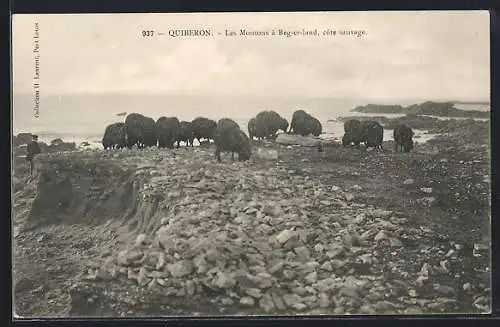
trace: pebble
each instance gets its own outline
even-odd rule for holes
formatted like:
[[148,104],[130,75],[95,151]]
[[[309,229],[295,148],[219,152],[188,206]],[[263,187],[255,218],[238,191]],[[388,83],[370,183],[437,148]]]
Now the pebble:
[[382,231],[380,231],[375,235],[374,240],[376,242],[377,242],[387,238],[386,234]]
[[[354,200],[354,195],[350,193],[346,193],[345,195],[345,199],[346,201],[350,201]],[[342,205],[342,206],[346,206],[344,205],[346,204]]]
[[276,237],[279,243],[283,244],[287,242],[287,241],[296,236],[297,236],[297,233],[295,231],[288,229],[287,229],[278,234]]
[[228,306],[233,305],[234,301],[230,298],[229,297],[225,297],[220,300],[221,304],[226,305],[224,306]]
[[253,298],[257,298],[257,299],[262,297],[262,294],[260,289],[256,288],[248,288],[244,290],[245,293]]
[[269,312],[274,309],[274,302],[272,296],[268,294],[264,294],[260,300],[259,301],[259,307],[265,311],[265,312]]
[[357,191],[361,191],[362,189],[362,187],[356,184],[357,185],[352,186],[351,189]]
[[181,277],[186,276],[192,273],[194,269],[193,262],[188,260],[182,260],[174,264],[170,264],[166,266],[172,276],[175,277]]
[[305,281],[309,284],[314,284],[317,280],[318,279],[317,272],[313,271],[315,272],[313,272],[309,274],[305,277]]
[[295,252],[299,257],[302,261],[307,261],[310,257],[311,256],[309,250],[304,246],[300,247],[298,247],[294,249]]
[[137,261],[143,258],[144,254],[144,253],[138,250],[133,250],[127,253],[126,251],[126,262],[128,262],[128,263]]
[[318,297],[319,297],[319,306],[322,308],[326,308],[330,306],[331,304],[331,302],[329,296],[325,293],[320,293]]
[[284,264],[284,261],[281,260],[275,264],[270,268],[268,269],[269,273],[273,274],[279,271],[283,268]]
[[324,262],[321,266],[321,269],[325,270],[330,272],[333,271],[333,267],[331,262],[329,261]]
[[253,307],[255,304],[255,300],[251,297],[242,297],[240,300],[240,304],[245,305],[243,306]]
[[227,289],[232,287],[236,285],[236,281],[234,277],[229,274],[228,273],[219,271],[216,278],[213,281],[213,285],[219,288],[223,289]]
[[290,294],[286,294],[283,296],[283,300],[286,305],[287,306],[291,308],[297,308],[295,307],[299,304],[301,304],[303,305],[302,301],[302,297],[296,294],[290,293],[292,294],[288,293]]
[[146,239],[146,235],[144,234],[140,234],[136,237],[135,244],[138,246],[142,245],[145,241]]
[[319,252],[320,253],[324,251],[324,246],[321,244],[316,244],[314,248],[315,252]]
[[407,179],[402,183],[405,185],[409,185],[414,184],[414,180],[410,178],[411,179]]
[[447,285],[438,284],[434,284],[434,290],[439,293],[446,296],[453,296],[456,294],[456,290],[454,288]]

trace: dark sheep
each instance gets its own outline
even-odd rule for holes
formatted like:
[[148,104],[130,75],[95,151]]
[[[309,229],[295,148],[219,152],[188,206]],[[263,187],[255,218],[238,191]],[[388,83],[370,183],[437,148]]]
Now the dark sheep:
[[239,161],[245,161],[249,159],[251,155],[251,143],[249,137],[243,132],[235,121],[228,118],[223,118],[218,121],[214,134],[214,140],[216,147],[215,156],[219,163],[221,160],[220,152],[231,152],[233,162],[234,160],[234,153],[238,153],[238,157]]
[[297,134],[302,136],[306,136],[310,134],[315,136],[319,136],[322,132],[322,126],[319,120],[307,113],[303,110],[298,110],[293,113],[292,120],[290,126],[290,133]]
[[252,141],[255,135],[256,137],[256,120],[255,118],[251,118],[248,123],[247,125],[249,136],[249,137]]
[[55,138],[57,139],[53,139],[50,143],[50,145],[56,146],[64,143],[64,141],[60,138]]
[[147,117],[146,118],[143,122],[144,140],[144,145],[145,147],[149,147],[156,146],[158,142],[158,139],[156,127],[156,123],[153,118]]
[[398,152],[400,148],[402,152],[409,152],[414,148],[414,143],[412,139],[414,135],[413,130],[408,125],[404,124],[400,124],[395,127],[393,134],[394,138],[395,152]]
[[162,148],[166,147],[170,149],[174,148],[174,145],[178,138],[180,129],[180,123],[177,117],[160,117],[156,123],[156,131],[158,139],[158,147]]
[[117,149],[124,148],[127,144],[127,138],[125,128],[125,124],[121,122],[117,122],[119,123],[114,123],[107,126],[103,137],[102,142],[104,149]]
[[180,142],[186,142],[186,146],[193,145],[194,140],[193,133],[191,125],[191,122],[183,121],[181,121],[179,125],[179,133],[177,139],[177,145],[178,149],[180,146]]
[[280,129],[286,132],[288,128],[288,122],[282,117],[274,111],[262,111],[256,115],[255,120],[255,129],[252,135],[257,137],[259,139],[267,138],[268,139],[274,139],[276,136],[276,134]]
[[272,132],[271,133],[270,120],[270,112],[268,111],[262,111],[257,114],[255,118],[255,131],[254,135],[256,136],[258,140],[261,140],[265,138],[269,138]]
[[13,142],[14,146],[18,146],[25,145],[31,142],[33,137],[33,134],[29,133],[19,133],[18,135],[14,135],[13,140]]
[[352,119],[347,121],[344,124],[344,135],[342,139],[342,143],[344,147],[353,144],[358,147],[360,143],[361,133],[361,124],[360,120]]
[[288,131],[289,125],[288,121],[285,118],[281,117],[281,121],[279,125],[279,129],[283,131],[285,134]]
[[367,147],[374,147],[375,149],[379,149],[383,150],[382,146],[383,138],[383,128],[378,122],[374,121],[363,121],[361,124],[361,128],[362,132],[360,141],[365,143]]
[[282,117],[277,113],[274,111],[268,111],[267,114],[267,119],[268,129],[269,135],[267,136],[274,139],[276,137],[276,133],[280,130],[283,130],[283,132],[286,132],[288,128],[288,124],[287,120]]
[[125,123],[125,130],[127,138],[127,147],[132,148],[135,144],[138,148],[142,148],[146,145],[144,143],[145,137],[145,130],[144,132],[145,123],[144,122],[147,118],[141,114],[136,113],[132,113],[126,116]]
[[312,135],[317,137],[322,134],[322,127],[321,122],[317,119],[311,116],[312,117],[311,124],[311,133]]
[[210,139],[214,139],[214,132],[217,126],[217,122],[213,120],[207,118],[201,117],[196,117],[191,123],[191,127],[193,134],[193,139],[197,139],[200,144],[202,139],[206,139],[208,142]]

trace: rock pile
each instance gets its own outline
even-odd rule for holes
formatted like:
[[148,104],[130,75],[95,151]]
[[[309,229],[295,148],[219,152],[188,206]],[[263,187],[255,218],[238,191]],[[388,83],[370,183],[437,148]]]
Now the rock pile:
[[[359,314],[400,313],[430,311],[431,300],[416,301],[421,294],[411,286],[417,278],[421,263],[393,262],[392,258],[401,252],[404,244],[417,244],[424,232],[407,227],[407,220],[402,214],[355,202],[355,194],[363,189],[359,184],[346,191],[335,185],[324,185],[279,166],[260,170],[242,168],[252,162],[216,164],[211,151],[197,149],[196,157],[203,165],[180,156],[168,156],[155,165],[141,164],[135,173],[143,176],[142,201],[149,201],[159,196],[163,199],[152,216],[157,222],[145,224],[159,227],[152,230],[147,229],[125,248],[115,255],[108,257],[100,267],[88,269],[88,278],[126,280],[146,289],[162,292],[165,296],[184,297],[192,301],[198,298],[208,298],[220,307],[238,306],[262,313],[302,312],[335,314],[354,313]],[[407,265],[415,265],[413,276],[408,274]],[[453,307],[457,302],[450,301],[442,305]],[[131,163],[135,160],[129,153],[127,158]]]

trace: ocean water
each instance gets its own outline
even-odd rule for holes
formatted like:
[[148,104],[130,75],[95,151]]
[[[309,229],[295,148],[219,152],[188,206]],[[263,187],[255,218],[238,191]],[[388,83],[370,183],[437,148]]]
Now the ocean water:
[[[318,118],[323,126],[323,133],[320,137],[327,139],[340,140],[343,134],[343,122],[339,121],[338,117],[361,116],[373,116],[373,114],[350,112],[354,107],[372,102],[360,99],[318,99],[242,97],[191,96],[173,95],[139,95],[135,94],[103,95],[72,95],[41,97],[38,118],[33,116],[33,97],[28,94],[14,95],[13,104],[13,133],[28,132],[38,134],[39,140],[47,143],[56,138],[60,138],[67,142],[83,143],[88,142],[94,148],[102,148],[101,140],[106,126],[115,122],[124,122],[126,116],[117,116],[118,113],[138,112],[156,120],[162,116],[175,116],[180,120],[190,121],[198,116],[202,116],[216,120],[226,117],[233,119],[239,124],[243,131],[247,132],[247,122],[261,110],[274,110],[290,121],[294,110],[303,109]],[[415,136],[419,143],[426,141],[435,136],[416,129]],[[488,106],[475,105],[469,106],[463,104],[461,109],[489,110]],[[384,130],[384,140],[392,140],[392,130]],[[390,118],[403,116],[403,114],[376,114]],[[400,103],[406,105],[417,102]],[[438,119],[447,119],[445,116]]]

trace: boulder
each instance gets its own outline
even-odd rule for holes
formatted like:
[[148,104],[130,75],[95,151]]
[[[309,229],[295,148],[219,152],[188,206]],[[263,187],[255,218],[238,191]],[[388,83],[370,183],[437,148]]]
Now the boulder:
[[316,137],[307,136],[303,136],[291,134],[279,134],[276,139],[276,143],[278,144],[287,145],[296,145],[308,147],[317,147],[323,144],[325,144],[332,143]]

